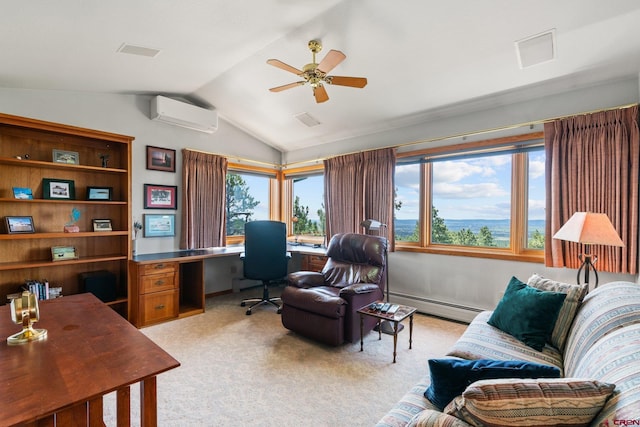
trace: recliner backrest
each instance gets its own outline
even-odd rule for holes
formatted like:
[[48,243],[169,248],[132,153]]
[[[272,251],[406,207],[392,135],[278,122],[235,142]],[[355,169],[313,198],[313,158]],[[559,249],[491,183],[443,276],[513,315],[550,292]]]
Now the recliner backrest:
[[386,261],[387,241],[383,237],[352,233],[343,233],[332,236],[327,251],[328,260],[322,271],[326,282],[334,286],[342,287],[358,283],[374,283],[384,287],[383,280]]

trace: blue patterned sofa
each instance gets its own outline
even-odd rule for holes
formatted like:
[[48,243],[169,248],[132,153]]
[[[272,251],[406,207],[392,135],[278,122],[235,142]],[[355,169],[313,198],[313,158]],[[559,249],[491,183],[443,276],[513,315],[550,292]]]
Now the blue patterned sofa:
[[[445,357],[468,359],[521,360],[558,367],[563,374],[563,382],[581,379],[605,383],[611,388],[615,385],[612,394],[606,396],[590,417],[588,423],[563,422],[569,425],[613,426],[618,425],[640,425],[640,286],[630,282],[610,282],[586,294],[586,289],[566,298],[569,309],[559,315],[550,344],[546,343],[542,351],[537,351],[504,332],[488,324],[492,311],[479,313]],[[536,394],[519,394],[510,403],[528,401],[527,413],[541,415],[541,419],[515,420],[510,417],[523,408],[515,410],[507,403],[500,407],[490,405],[490,400],[501,393],[501,387],[511,387],[522,380],[484,380],[473,383],[442,412],[423,396],[430,382],[430,374],[426,374],[378,423],[376,427],[422,426],[517,425],[558,425],[564,421],[543,421],[544,410],[539,408],[549,403],[537,405],[535,399],[527,399]],[[451,407],[477,402],[478,390],[490,393],[482,395],[487,408],[495,408],[496,422],[466,422]],[[548,287],[539,289],[562,291],[562,287],[578,286],[559,283],[534,275],[528,281],[528,286],[543,283]],[[572,405],[580,399],[568,399],[564,404]],[[543,383],[548,380],[528,380],[534,382]]]

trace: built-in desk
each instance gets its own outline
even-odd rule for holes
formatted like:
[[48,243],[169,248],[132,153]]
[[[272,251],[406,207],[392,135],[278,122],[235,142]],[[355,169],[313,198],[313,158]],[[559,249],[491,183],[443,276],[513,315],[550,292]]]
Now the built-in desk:
[[[238,256],[244,251],[243,245],[225,247],[136,255],[131,261],[129,271],[129,319],[137,328],[204,312],[205,300],[204,274],[205,272],[204,261],[208,258]],[[312,265],[304,260],[311,256],[317,264],[319,257],[324,257],[325,248],[300,245],[292,245],[286,250],[304,256],[302,266]]]

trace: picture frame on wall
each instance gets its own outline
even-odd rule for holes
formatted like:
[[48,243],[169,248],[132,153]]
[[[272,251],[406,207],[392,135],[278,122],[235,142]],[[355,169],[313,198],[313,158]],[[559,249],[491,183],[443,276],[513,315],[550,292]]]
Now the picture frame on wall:
[[146,168],[149,170],[154,170],[171,172],[175,172],[176,168],[176,150],[161,148],[162,147],[146,146],[146,157],[147,163]]
[[4,216],[5,228],[7,234],[35,233],[35,229],[32,216]]
[[42,183],[43,199],[60,199],[75,200],[75,190],[74,181],[70,180],[47,178],[43,178]]
[[144,214],[144,237],[168,237],[175,236],[175,214]]
[[79,154],[78,152],[53,149],[52,152],[52,159],[54,163],[59,163],[79,165]]
[[164,209],[177,210],[177,186],[160,185],[150,184],[144,184],[144,209]]
[[87,200],[104,201],[112,201],[112,194],[113,190],[112,187],[98,187],[89,186],[87,189],[86,198]]

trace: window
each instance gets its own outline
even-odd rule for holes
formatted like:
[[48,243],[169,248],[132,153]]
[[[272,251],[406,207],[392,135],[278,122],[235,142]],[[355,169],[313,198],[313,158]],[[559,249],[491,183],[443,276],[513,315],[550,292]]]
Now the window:
[[272,216],[272,194],[271,190],[275,175],[271,176],[263,173],[258,173],[254,171],[228,170],[226,178],[226,232],[227,236],[244,236],[244,223],[257,220],[269,220]]
[[290,223],[289,233],[292,241],[300,243],[320,244],[324,242],[325,230],[324,183],[324,175],[322,169],[315,168],[311,170],[287,171],[285,175],[285,191],[290,196],[285,198],[285,220]]
[[545,168],[542,133],[436,148],[416,153],[405,153],[399,157],[395,175],[396,193],[394,226],[397,248],[416,251],[464,254],[497,258],[520,258],[530,260],[541,260],[544,244]]

